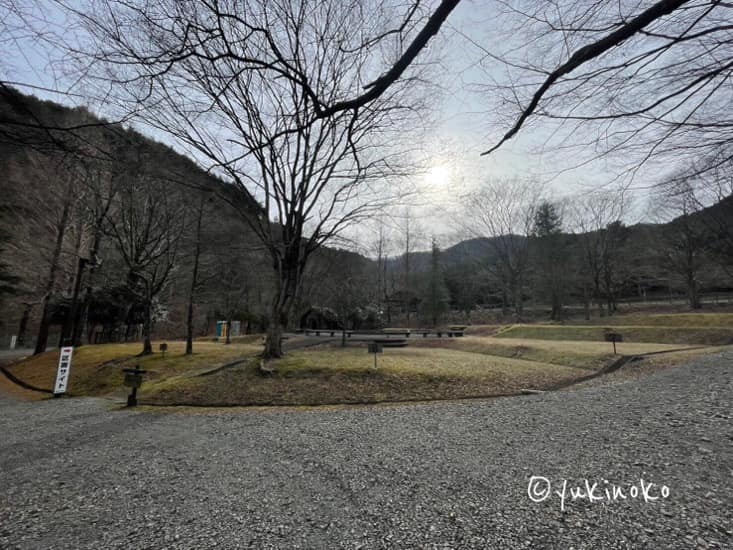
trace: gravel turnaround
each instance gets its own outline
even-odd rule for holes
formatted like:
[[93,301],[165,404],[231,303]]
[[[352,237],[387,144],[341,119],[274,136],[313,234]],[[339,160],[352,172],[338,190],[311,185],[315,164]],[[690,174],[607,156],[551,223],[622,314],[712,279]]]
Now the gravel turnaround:
[[725,352],[636,381],[563,392],[481,401],[448,402],[422,405],[301,410],[241,410],[198,412],[143,412],[112,410],[109,401],[90,399],[61,399],[23,404],[0,398],[0,548],[83,549],[204,548],[401,548],[733,548],[733,353]]

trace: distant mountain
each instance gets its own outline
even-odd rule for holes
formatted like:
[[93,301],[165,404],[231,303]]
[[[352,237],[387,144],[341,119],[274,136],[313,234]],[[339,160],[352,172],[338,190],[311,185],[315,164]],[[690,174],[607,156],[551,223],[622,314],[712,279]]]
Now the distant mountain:
[[[469,264],[489,261],[494,253],[493,238],[484,238],[479,237],[465,240],[440,251],[440,262],[445,267],[458,264]],[[432,252],[427,251],[410,252],[410,269],[415,273],[427,272],[430,268]],[[399,270],[404,269],[404,253],[390,258],[388,262],[388,268]]]
[[[712,205],[692,213],[690,217],[706,236],[706,249],[721,252],[733,258],[733,194]],[[669,236],[670,230],[680,224],[682,217],[678,217],[666,223],[640,223],[625,227],[626,248],[634,251],[634,257],[627,257],[630,263],[644,263],[644,258],[656,257],[665,238]],[[444,267],[466,264],[485,265],[492,260],[494,252],[494,238],[477,237],[462,241],[442,250],[440,254],[440,261]],[[417,251],[410,254],[410,268],[413,273],[427,272],[430,268],[431,251]],[[389,269],[403,270],[405,261],[403,253],[388,259]],[[568,234],[567,239],[571,248],[576,244],[580,235]]]

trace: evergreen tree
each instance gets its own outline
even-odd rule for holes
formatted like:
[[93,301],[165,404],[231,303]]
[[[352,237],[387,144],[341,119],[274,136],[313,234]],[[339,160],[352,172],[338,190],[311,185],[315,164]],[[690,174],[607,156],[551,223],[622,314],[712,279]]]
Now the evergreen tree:
[[551,304],[551,319],[556,320],[561,318],[564,293],[565,278],[564,259],[563,249],[565,244],[562,234],[562,218],[557,206],[544,200],[538,207],[535,213],[532,234],[534,245],[534,254],[538,270],[536,286],[542,296],[549,296]]
[[560,233],[562,228],[562,220],[556,206],[550,202],[544,201],[538,207],[535,213],[533,231],[533,236],[540,238],[546,237]]
[[446,310],[449,297],[440,260],[440,250],[437,244],[435,237],[432,237],[430,270],[428,282],[425,303],[426,303],[429,317],[433,327],[437,326],[440,319]]

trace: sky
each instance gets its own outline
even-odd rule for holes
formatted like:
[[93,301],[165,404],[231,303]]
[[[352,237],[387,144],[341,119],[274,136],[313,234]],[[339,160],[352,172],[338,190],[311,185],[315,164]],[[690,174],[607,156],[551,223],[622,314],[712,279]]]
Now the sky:
[[420,182],[427,193],[425,203],[414,209],[418,223],[427,226],[421,245],[425,248],[434,234],[442,245],[449,245],[470,236],[455,221],[461,214],[461,198],[466,194],[479,189],[487,179],[532,179],[544,187],[548,197],[557,200],[602,187],[606,182],[597,165],[570,170],[572,164],[555,151],[542,151],[542,143],[548,133],[541,128],[523,132],[490,155],[480,155],[500,139],[502,132],[493,124],[489,103],[481,85],[499,69],[480,65],[483,53],[474,43],[485,44],[498,39],[490,8],[493,3],[479,0],[464,0],[455,9],[434,46],[443,51],[440,61],[442,76],[439,82],[443,92],[434,115],[435,125],[425,140],[425,146],[433,158]]
[[[482,0],[464,0],[459,4],[438,38],[431,43],[431,47],[439,50],[438,80],[431,126],[423,136],[423,145],[428,161],[414,183],[421,189],[420,198],[408,208],[415,227],[419,227],[418,248],[428,248],[431,237],[437,237],[441,246],[447,246],[467,237],[455,220],[461,211],[461,197],[478,188],[488,179],[532,178],[546,187],[548,196],[556,200],[603,187],[610,179],[611,168],[598,163],[574,169],[572,156],[555,151],[543,151],[542,144],[548,134],[543,128],[531,127],[489,156],[479,155],[496,142],[500,134],[496,126],[490,124],[494,118],[485,94],[478,85],[495,76],[479,63],[483,53],[474,44],[488,44],[502,36],[489,9],[492,3]],[[65,80],[47,62],[48,54],[45,46],[31,39],[23,38],[12,44],[0,67],[4,80],[25,83],[21,88],[40,97],[66,103],[84,102],[83,98],[70,97],[47,92],[42,88],[53,88]],[[64,22],[49,2],[42,10],[47,22],[59,32],[64,33]],[[354,240],[364,243],[370,241],[373,227],[354,232]],[[401,206],[396,209],[392,227],[398,233],[406,207]],[[168,136],[138,126],[143,133],[170,144]],[[630,212],[628,222],[634,222],[643,217],[643,211]]]

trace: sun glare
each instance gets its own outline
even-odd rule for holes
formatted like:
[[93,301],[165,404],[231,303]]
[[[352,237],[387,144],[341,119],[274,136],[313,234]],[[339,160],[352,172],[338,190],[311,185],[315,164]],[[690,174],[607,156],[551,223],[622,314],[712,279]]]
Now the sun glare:
[[446,186],[449,182],[450,178],[450,169],[444,165],[436,165],[429,169],[426,175],[426,183],[432,187],[439,188]]

